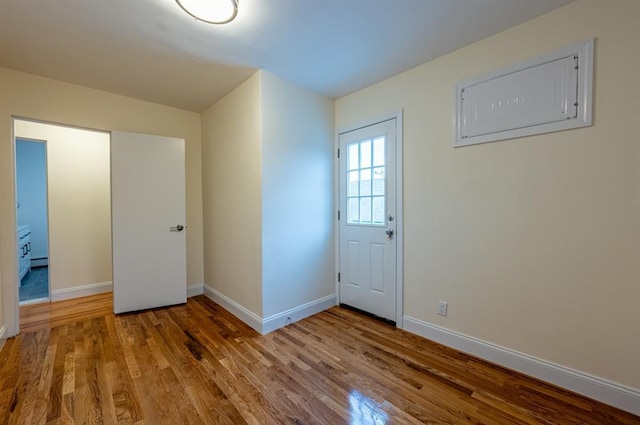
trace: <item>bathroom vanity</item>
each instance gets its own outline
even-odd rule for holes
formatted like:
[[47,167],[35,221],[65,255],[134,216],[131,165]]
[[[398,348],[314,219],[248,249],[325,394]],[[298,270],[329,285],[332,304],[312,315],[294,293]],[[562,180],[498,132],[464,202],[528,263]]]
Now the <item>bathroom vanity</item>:
[[19,273],[19,281],[21,282],[22,279],[30,269],[31,265],[31,231],[29,225],[19,225],[17,229],[18,245]]

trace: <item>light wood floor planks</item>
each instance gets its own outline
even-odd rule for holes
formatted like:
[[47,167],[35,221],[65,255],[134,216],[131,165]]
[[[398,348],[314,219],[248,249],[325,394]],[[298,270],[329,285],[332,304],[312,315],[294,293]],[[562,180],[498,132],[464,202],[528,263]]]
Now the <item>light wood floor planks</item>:
[[112,293],[104,293],[87,297],[56,302],[57,303],[41,303],[24,305],[20,307],[20,328],[22,333],[26,333],[51,328],[81,320],[105,316],[113,312],[113,300]]
[[345,309],[334,308],[262,337],[205,296],[194,297],[185,305],[114,316],[111,312],[111,296],[99,296],[81,300],[29,307],[23,310],[23,334],[8,341],[0,353],[0,424],[317,424],[555,424],[640,425],[640,418],[484,362]]

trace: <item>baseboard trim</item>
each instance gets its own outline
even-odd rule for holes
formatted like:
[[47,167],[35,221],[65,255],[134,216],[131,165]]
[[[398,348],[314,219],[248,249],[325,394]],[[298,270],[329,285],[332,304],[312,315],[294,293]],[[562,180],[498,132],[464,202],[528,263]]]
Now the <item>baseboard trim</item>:
[[337,304],[337,298],[336,293],[302,305],[271,316],[262,320],[262,333],[264,334],[268,333],[292,323],[318,313],[334,306]]
[[265,319],[262,318],[210,286],[203,284],[204,294],[249,326],[261,334],[266,334],[294,322],[318,313],[336,305],[337,301],[337,295],[333,294],[271,316]]
[[636,415],[640,415],[640,390],[632,388],[528,355],[428,323],[408,316],[404,316],[404,330],[418,335],[515,371],[531,376],[626,411]]
[[187,286],[187,298],[193,297],[198,295],[202,295],[204,292],[204,284],[195,284],[197,285],[193,285]]
[[203,285],[204,295],[208,297],[220,305],[225,309],[249,326],[257,331],[257,332],[262,333],[262,319],[257,315],[220,292],[205,284]]
[[112,281],[106,282],[98,283],[51,291],[51,301],[54,302],[83,297],[100,294],[103,293],[112,292],[113,288]]
[[31,267],[33,268],[37,267],[48,266],[49,261],[48,258],[42,258],[40,259],[32,259],[31,262]]
[[0,350],[2,349],[6,341],[6,330],[5,326],[1,326],[3,327],[0,327]]
[[37,298],[29,299],[24,301],[20,301],[19,304],[20,307],[27,305],[41,303],[50,301],[49,297],[44,297],[42,298]]

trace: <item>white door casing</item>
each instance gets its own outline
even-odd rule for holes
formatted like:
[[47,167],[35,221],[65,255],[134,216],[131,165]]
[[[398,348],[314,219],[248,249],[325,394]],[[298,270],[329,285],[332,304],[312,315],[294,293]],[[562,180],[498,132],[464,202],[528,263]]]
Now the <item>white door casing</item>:
[[180,139],[123,132],[112,132],[111,143],[111,157],[113,268],[114,313],[120,313],[182,303],[186,303],[186,251],[184,139]]
[[401,234],[401,222],[398,191],[399,179],[398,137],[399,116],[338,134],[338,140],[340,152],[338,174],[340,219],[339,224],[339,286],[340,302],[394,322],[401,327],[402,293],[398,285],[401,278],[401,268],[398,264],[398,239]]

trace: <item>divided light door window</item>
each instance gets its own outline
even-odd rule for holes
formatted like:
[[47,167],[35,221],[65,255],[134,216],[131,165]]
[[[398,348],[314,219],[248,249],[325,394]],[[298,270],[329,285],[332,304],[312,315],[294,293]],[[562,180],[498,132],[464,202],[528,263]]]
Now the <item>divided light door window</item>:
[[349,224],[365,224],[381,226],[385,226],[385,136],[373,138],[354,142],[347,145],[348,182],[347,193],[347,220]]

